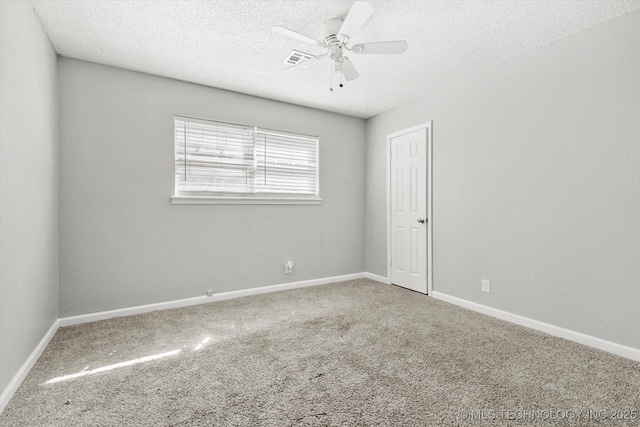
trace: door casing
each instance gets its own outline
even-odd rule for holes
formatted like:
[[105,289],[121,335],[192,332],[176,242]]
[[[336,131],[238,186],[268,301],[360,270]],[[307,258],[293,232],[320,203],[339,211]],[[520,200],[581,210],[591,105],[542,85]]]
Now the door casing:
[[387,190],[386,199],[387,227],[387,281],[391,284],[391,232],[391,155],[391,140],[396,137],[422,129],[426,129],[427,143],[427,169],[426,173],[427,179],[427,279],[427,294],[431,296],[433,288],[433,217],[432,213],[433,205],[432,177],[433,173],[432,148],[432,137],[433,123],[430,121],[403,130],[388,134],[386,138],[386,186]]

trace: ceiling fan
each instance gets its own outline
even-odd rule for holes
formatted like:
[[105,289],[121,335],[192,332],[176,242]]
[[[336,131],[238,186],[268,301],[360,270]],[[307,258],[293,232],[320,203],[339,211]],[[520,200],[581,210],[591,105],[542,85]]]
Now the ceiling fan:
[[[373,8],[367,3],[363,1],[355,1],[351,7],[346,17],[328,20],[324,24],[324,39],[321,41],[280,26],[271,27],[273,31],[312,45],[327,49],[324,54],[314,55],[295,50],[292,51],[284,63],[292,65],[287,69],[298,68],[308,69],[322,59],[330,59],[333,72],[341,74],[345,80],[350,81],[357,79],[360,75],[347,54],[402,54],[408,47],[408,43],[404,40],[354,44],[350,43],[373,13]],[[329,89],[333,92],[333,86]],[[341,82],[340,87],[344,87]]]

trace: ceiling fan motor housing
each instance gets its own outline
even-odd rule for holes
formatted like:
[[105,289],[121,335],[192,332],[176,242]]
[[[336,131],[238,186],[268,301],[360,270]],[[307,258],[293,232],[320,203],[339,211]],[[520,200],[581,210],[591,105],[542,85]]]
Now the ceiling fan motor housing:
[[334,45],[340,44],[340,40],[338,39],[337,35],[344,21],[344,18],[336,18],[324,22],[323,33],[326,37],[322,40],[328,48]]
[[325,36],[323,41],[329,50],[329,57],[333,63],[333,71],[336,73],[342,73],[343,53],[343,48],[348,40],[342,40],[338,38],[338,33],[344,21],[344,18],[335,18],[324,22],[323,33]]

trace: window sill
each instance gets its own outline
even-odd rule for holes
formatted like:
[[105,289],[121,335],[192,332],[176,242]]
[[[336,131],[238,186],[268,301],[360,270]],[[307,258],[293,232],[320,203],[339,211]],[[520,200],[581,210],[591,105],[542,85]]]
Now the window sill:
[[171,196],[171,204],[184,205],[203,205],[214,204],[218,205],[222,204],[231,205],[319,205],[323,202],[321,198],[289,198],[253,197],[249,198],[237,197],[215,197],[193,196]]

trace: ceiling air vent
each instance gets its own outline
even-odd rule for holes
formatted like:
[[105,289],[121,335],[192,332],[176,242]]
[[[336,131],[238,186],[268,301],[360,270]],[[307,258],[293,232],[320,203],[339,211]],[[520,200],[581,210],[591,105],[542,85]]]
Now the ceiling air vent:
[[284,62],[285,64],[294,65],[312,58],[312,55],[302,52],[294,50],[293,49]]

